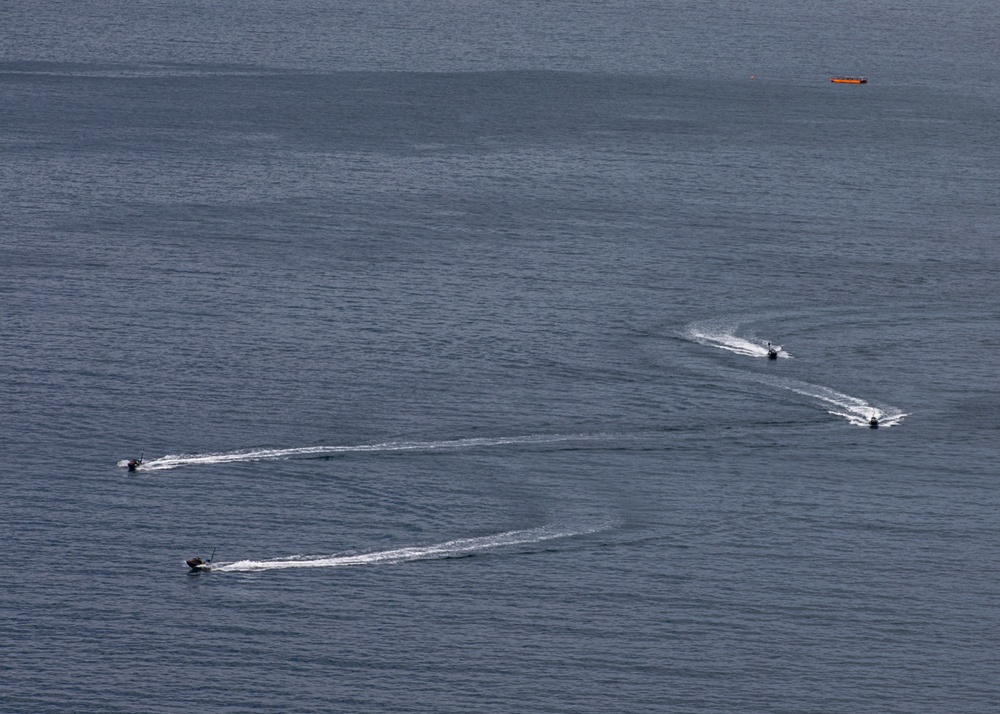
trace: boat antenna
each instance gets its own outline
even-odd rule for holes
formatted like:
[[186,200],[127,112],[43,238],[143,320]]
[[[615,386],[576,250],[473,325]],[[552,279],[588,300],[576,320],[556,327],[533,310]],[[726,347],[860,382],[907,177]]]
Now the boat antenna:
[[213,548],[212,555],[209,559],[208,561],[209,563],[213,562],[215,553],[216,552],[216,548]]
[[144,450],[142,450],[140,456],[139,462],[141,463],[143,460],[144,454]]

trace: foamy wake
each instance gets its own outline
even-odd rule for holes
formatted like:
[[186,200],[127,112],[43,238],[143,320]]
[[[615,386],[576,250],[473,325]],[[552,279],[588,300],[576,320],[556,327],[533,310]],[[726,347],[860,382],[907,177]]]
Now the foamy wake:
[[[223,464],[230,463],[329,456],[342,454],[417,451],[452,450],[513,445],[548,444],[572,441],[590,441],[606,437],[599,434],[579,434],[575,435],[535,435],[431,441],[402,441],[371,444],[336,446],[318,446],[287,448],[266,448],[217,453],[182,455],[169,455],[145,461],[137,468],[141,471],[155,471],[172,469],[185,466]],[[127,467],[128,460],[121,460],[116,464],[122,468]]]
[[829,413],[846,419],[850,423],[854,425],[868,427],[870,418],[874,415],[878,420],[880,428],[887,428],[900,423],[908,414],[893,406],[878,407],[863,399],[838,392],[830,388],[789,379],[762,378],[758,381],[811,398],[823,404]]
[[207,569],[217,572],[250,572],[294,568],[330,568],[355,566],[396,564],[422,560],[456,558],[514,546],[525,545],[588,534],[602,530],[605,526],[583,529],[574,529],[555,526],[548,526],[540,528],[507,532],[486,536],[454,540],[432,545],[416,546],[359,554],[320,556],[295,556],[269,560],[244,560],[228,563],[211,564]]
[[[685,330],[684,334],[687,338],[700,344],[751,357],[767,357],[769,342],[752,340],[737,336],[735,332],[738,326],[719,322],[702,322],[692,324]],[[783,358],[792,357],[778,345],[772,345],[778,352],[778,357]]]

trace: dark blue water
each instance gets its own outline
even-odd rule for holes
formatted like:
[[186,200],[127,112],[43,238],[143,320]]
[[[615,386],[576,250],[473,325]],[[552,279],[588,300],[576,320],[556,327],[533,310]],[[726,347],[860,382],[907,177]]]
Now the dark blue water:
[[[15,712],[412,712],[994,712],[1000,699],[997,439],[1000,434],[1000,251],[997,5],[926,2],[894,9],[859,3],[556,3],[3,3],[0,13],[0,539],[7,557],[0,612],[0,710]],[[189,574],[184,559],[216,553],[210,570]],[[830,85],[830,74],[867,74],[869,85]],[[134,475],[123,463],[145,454]]]

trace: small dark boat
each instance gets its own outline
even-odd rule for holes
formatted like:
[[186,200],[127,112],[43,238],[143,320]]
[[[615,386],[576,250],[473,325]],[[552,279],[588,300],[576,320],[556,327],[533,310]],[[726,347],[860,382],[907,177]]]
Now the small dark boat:
[[772,360],[776,360],[778,356],[778,350],[774,347],[773,347],[769,341],[767,344],[767,355],[768,359]]
[[868,422],[869,426],[874,429],[879,427],[879,421],[877,417],[873,414]]
[[192,571],[204,570],[208,570],[214,558],[215,550],[213,549],[212,556],[207,561],[199,557],[193,557],[186,560],[185,562]]
[[143,462],[144,450],[138,459],[134,459],[127,462],[127,469],[131,472],[135,472]]

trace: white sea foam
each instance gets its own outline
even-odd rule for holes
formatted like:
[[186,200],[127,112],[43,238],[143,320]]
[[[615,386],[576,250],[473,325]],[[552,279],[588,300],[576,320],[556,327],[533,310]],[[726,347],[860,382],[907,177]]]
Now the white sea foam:
[[[747,356],[758,357],[767,357],[769,342],[749,339],[735,335],[739,325],[715,321],[693,323],[688,326],[684,333],[687,338],[700,344]],[[780,359],[792,357],[778,345],[772,345],[778,352]]]
[[[600,434],[577,434],[573,435],[528,435],[504,437],[489,437],[431,441],[400,441],[355,445],[332,445],[286,448],[265,448],[215,453],[176,455],[169,455],[144,461],[138,468],[142,471],[156,471],[172,469],[184,466],[209,465],[230,463],[330,456],[342,454],[417,451],[452,450],[513,445],[548,444],[572,441],[589,441],[607,437]],[[127,466],[128,460],[120,460],[117,465],[123,469]]]
[[908,414],[895,407],[886,405],[881,407],[875,405],[864,399],[841,393],[830,388],[822,386],[785,378],[759,377],[761,382],[805,396],[822,403],[829,413],[846,419],[853,425],[868,427],[870,418],[874,415],[877,419],[880,427],[888,428],[900,423]]
[[210,570],[218,572],[250,572],[294,568],[329,568],[355,566],[396,564],[420,560],[443,559],[465,556],[513,546],[526,545],[587,534],[601,530],[606,526],[581,529],[555,526],[545,526],[540,528],[507,532],[485,536],[453,540],[437,544],[407,547],[366,553],[322,556],[295,556],[266,560],[244,560],[228,563],[211,564]]

